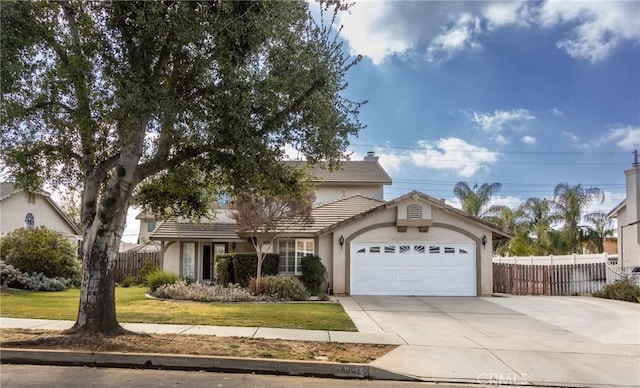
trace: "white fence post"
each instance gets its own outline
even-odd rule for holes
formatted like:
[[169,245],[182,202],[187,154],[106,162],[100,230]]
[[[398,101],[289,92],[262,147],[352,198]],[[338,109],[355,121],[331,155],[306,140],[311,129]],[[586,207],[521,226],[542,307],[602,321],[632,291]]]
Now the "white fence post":
[[514,256],[514,264],[517,264],[517,256]]
[[553,265],[553,255],[549,255],[549,265]]
[[533,265],[534,264],[533,255],[530,255],[530,265]]
[[574,265],[577,264],[577,259],[575,251],[572,256],[573,260],[573,263]]

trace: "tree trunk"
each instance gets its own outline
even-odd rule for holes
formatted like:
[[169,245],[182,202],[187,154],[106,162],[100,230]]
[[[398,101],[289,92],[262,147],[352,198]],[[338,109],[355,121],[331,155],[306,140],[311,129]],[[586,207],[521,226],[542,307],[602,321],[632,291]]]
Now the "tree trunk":
[[114,270],[118,247],[110,244],[103,244],[100,238],[90,247],[86,247],[83,256],[82,282],[78,317],[75,324],[67,333],[83,336],[96,336],[100,335],[111,336],[127,333],[119,324],[116,317]]

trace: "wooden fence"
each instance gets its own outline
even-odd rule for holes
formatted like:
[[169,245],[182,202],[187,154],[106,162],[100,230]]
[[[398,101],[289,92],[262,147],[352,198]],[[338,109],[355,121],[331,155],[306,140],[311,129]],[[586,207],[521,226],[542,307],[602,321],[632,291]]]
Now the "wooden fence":
[[161,267],[161,252],[140,252],[128,251],[126,252],[120,252],[116,261],[115,270],[115,281],[120,282],[127,276],[133,276],[139,280],[139,271],[146,265],[152,265],[145,263],[149,262],[156,266]]
[[526,265],[493,263],[494,292],[521,295],[561,295],[588,294],[598,291],[607,284],[606,263],[575,264],[561,265]]

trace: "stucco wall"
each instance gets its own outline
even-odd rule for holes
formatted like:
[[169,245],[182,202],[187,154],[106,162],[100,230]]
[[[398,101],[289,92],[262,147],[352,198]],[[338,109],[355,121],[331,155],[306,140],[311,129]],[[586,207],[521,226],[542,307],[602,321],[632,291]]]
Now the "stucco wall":
[[80,238],[66,221],[46,199],[40,195],[36,195],[35,204],[28,203],[28,195],[23,193],[18,193],[0,202],[0,236],[3,236],[15,229],[25,227],[25,216],[29,213],[33,214],[36,228],[43,226],[57,231],[73,240]]
[[634,221],[630,219],[627,207],[625,207],[619,211],[617,215],[617,219],[618,227],[617,225],[619,261],[620,261],[620,251],[622,254],[622,264],[625,268],[629,267],[640,266],[640,245],[636,240],[637,231],[639,224],[626,227],[621,231],[621,225],[626,225]]
[[175,273],[180,275],[180,249],[181,245],[180,242],[176,242],[169,246],[165,252],[163,258],[163,269],[166,271]]
[[[431,206],[431,214],[434,225],[429,228],[428,232],[419,232],[418,227],[409,227],[406,232],[399,232],[395,226],[397,212],[397,208],[389,208],[332,231],[334,237],[332,278],[335,294],[349,293],[349,263],[346,257],[350,252],[349,243],[354,242],[379,242],[416,241],[466,243],[475,243],[480,255],[480,262],[478,282],[479,294],[484,295],[492,294],[493,289],[491,238],[491,233],[479,225],[444,212]],[[337,242],[342,235],[346,241],[342,250]],[[481,237],[487,235],[487,244],[484,248],[480,243]]]

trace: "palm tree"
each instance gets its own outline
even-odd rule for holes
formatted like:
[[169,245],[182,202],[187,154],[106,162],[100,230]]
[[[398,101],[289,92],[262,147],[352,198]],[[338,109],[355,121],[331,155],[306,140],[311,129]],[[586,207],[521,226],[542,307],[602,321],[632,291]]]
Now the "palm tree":
[[546,198],[531,197],[519,206],[523,213],[523,220],[527,227],[529,233],[534,241],[534,245],[532,250],[532,254],[539,255],[555,254],[562,249],[555,243],[559,240],[556,235],[557,231],[552,227],[559,222],[560,217],[553,212],[553,202]]
[[580,183],[574,186],[570,186],[566,183],[559,183],[554,190],[553,205],[558,215],[562,217],[563,225],[561,230],[562,238],[568,249],[567,253],[575,253],[580,241],[580,224],[582,220],[584,209],[594,200],[600,200],[601,204],[604,200],[604,193],[600,188],[594,187],[583,187]]
[[494,242],[494,250],[497,255],[522,255],[531,254],[530,250],[531,243],[527,226],[524,219],[524,212],[521,208],[513,209],[503,205],[493,205],[484,214],[484,218],[491,222],[515,233],[515,237],[509,240],[499,240]]
[[454,186],[453,193],[460,201],[463,210],[475,216],[482,217],[484,214],[483,210],[488,206],[492,196],[501,188],[501,184],[496,182],[491,184],[485,183],[479,186],[476,182],[471,188],[467,182],[461,181]]
[[582,225],[580,229],[582,240],[586,245],[597,253],[602,253],[604,250],[604,242],[607,237],[613,237],[614,233],[614,229],[612,227],[612,220],[603,212],[595,212],[584,215],[584,220],[590,224],[588,225]]

